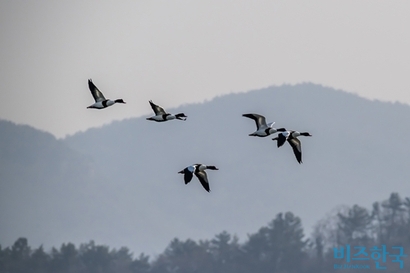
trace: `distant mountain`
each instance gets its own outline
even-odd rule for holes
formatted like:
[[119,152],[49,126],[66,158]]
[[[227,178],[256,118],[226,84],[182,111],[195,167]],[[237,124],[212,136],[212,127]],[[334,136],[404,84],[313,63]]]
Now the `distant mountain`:
[[[382,200],[392,192],[399,192],[403,197],[410,194],[408,159],[410,147],[407,143],[410,127],[407,120],[410,115],[410,106],[402,104],[371,101],[342,91],[313,84],[301,84],[294,86],[286,85],[237,94],[225,95],[203,103],[184,105],[169,112],[184,112],[188,117],[187,121],[172,121],[164,123],[149,122],[143,117],[124,120],[58,140],[44,133],[24,131],[13,133],[21,139],[1,144],[7,146],[37,143],[38,151],[28,153],[40,156],[44,165],[55,164],[53,168],[41,168],[23,161],[25,157],[14,155],[4,160],[12,166],[30,166],[39,178],[30,202],[25,201],[30,192],[21,195],[10,191],[10,179],[26,185],[30,176],[1,175],[2,195],[5,190],[10,192],[9,200],[1,206],[0,222],[13,216],[20,225],[19,232],[8,228],[6,233],[0,228],[0,242],[11,242],[23,235],[39,244],[54,245],[67,241],[78,243],[93,239],[97,242],[119,247],[125,245],[137,252],[160,253],[172,238],[209,238],[225,229],[244,239],[247,233],[254,232],[280,212],[291,211],[302,218],[307,235],[314,224],[336,206],[343,204],[357,204],[370,207],[373,200]],[[310,132],[314,137],[301,137],[304,164],[298,164],[288,144],[278,150],[271,138],[248,137],[255,129],[254,121],[240,116],[244,113],[258,113],[266,116],[268,122],[276,121],[275,126]],[[205,192],[195,177],[190,184],[184,185],[182,176],[176,173],[191,163],[215,164],[221,170],[208,172],[211,189],[210,193]],[[11,133],[0,124],[1,132]],[[167,102],[154,101],[165,107]],[[43,213],[45,208],[56,213]],[[151,114],[147,101],[147,117]],[[28,205],[31,217],[26,216]],[[43,153],[43,147],[52,154]],[[64,223],[64,227],[55,223]]]
[[73,231],[72,227],[79,223],[73,223],[73,218],[84,223],[90,221],[85,212],[89,206],[89,202],[94,193],[96,177],[92,159],[77,152],[70,148],[62,141],[49,134],[25,125],[17,125],[11,122],[0,120],[0,244],[7,245],[17,236],[26,236],[33,239],[36,244],[58,242],[62,240],[69,240]]

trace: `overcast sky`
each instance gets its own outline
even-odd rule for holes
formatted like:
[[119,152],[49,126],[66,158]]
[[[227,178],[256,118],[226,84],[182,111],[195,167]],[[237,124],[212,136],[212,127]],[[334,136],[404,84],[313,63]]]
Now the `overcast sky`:
[[[74,1],[10,1],[0,0],[0,91],[0,118],[30,125],[50,132],[59,137],[118,119],[152,114],[147,100],[153,100],[166,108],[193,102],[200,102],[226,93],[239,92],[287,83],[313,82],[356,93],[367,98],[410,103],[410,30],[410,1],[347,0],[339,1],[320,0],[280,1],[251,1],[243,0],[221,1],[152,1],[92,1],[88,0]],[[128,103],[101,110],[85,109],[94,102],[86,84],[90,77],[108,99],[122,98]]]

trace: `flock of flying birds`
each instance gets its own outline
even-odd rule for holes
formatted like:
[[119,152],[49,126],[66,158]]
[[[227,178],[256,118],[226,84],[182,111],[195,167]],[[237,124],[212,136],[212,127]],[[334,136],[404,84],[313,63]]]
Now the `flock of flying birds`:
[[[264,116],[257,114],[250,113],[242,115],[255,121],[257,130],[248,136],[266,137],[277,132],[279,134],[271,140],[277,141],[277,147],[280,147],[287,141],[290,145],[298,162],[302,164],[302,158],[301,143],[297,136],[311,136],[311,134],[307,132],[300,132],[283,128],[277,129],[273,127],[275,121],[267,124]],[[210,188],[207,176],[205,170],[218,170],[218,167],[202,164],[194,164],[185,168],[177,173],[184,174],[184,180],[186,185],[192,180],[194,173],[206,191],[210,193]],[[94,99],[95,103],[87,107],[93,109],[103,109],[113,105],[116,103],[127,103],[120,99],[112,100],[106,99],[102,93],[94,84],[90,78],[88,81],[89,88]],[[174,115],[166,112],[163,108],[150,101],[149,102],[155,114],[155,115],[145,119],[152,121],[163,122],[175,119],[186,121],[187,117],[184,113],[179,113]]]

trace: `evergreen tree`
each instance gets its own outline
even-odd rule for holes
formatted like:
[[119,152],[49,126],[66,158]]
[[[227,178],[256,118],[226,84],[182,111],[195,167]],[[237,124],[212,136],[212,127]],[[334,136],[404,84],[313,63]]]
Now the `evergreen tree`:
[[93,273],[107,273],[114,272],[112,266],[113,262],[113,258],[110,254],[109,248],[107,246],[95,245],[94,241],[90,241],[89,243],[80,245],[79,251],[81,263],[85,266],[86,272]]
[[190,239],[189,239],[184,242],[179,240],[180,239],[174,238],[161,256],[154,262],[152,272],[155,273],[162,273],[169,272],[178,273],[201,272],[211,272],[210,267],[212,260],[212,258],[209,250],[204,247],[206,244],[201,245]]
[[223,273],[230,272],[240,272],[240,267],[241,255],[242,253],[240,244],[238,243],[239,239],[235,236],[231,236],[228,232],[224,231],[221,233],[216,235],[215,238],[210,241],[210,248],[213,258],[213,263],[212,261],[213,268],[213,272],[219,272]]
[[405,207],[403,202],[401,198],[398,193],[392,193],[387,201],[382,202],[382,206],[385,212],[384,215],[384,226],[385,238],[387,242],[392,244],[399,243],[401,239],[403,228],[405,224]]
[[30,269],[29,262],[31,249],[28,245],[28,240],[25,238],[18,238],[11,248],[11,250],[9,253],[9,266],[8,270],[17,273],[24,273],[30,271]]
[[30,258],[30,266],[31,270],[30,271],[34,273],[45,273],[49,271],[50,262],[51,258],[49,254],[48,254],[44,251],[43,246],[41,246],[37,249],[35,249]]
[[307,254],[304,251],[307,244],[307,240],[303,240],[304,236],[300,218],[295,216],[290,212],[288,212],[284,215],[280,212],[275,219],[266,227],[260,229],[258,233],[250,236],[248,241],[245,246],[246,253],[253,259],[250,264],[251,268],[254,267],[260,272],[300,272],[301,265],[303,264]]
[[129,273],[130,273],[134,272],[132,266],[133,258],[132,260],[132,255],[129,250],[129,249],[125,247],[121,247],[119,250],[115,250],[115,249],[110,252],[110,254],[112,261],[112,267],[114,271],[114,268],[116,272]]
[[54,247],[51,252],[51,256],[52,258],[50,264],[52,272],[61,273],[81,272],[84,267],[81,262],[79,258],[79,254],[74,244],[70,243],[66,244],[62,244],[59,251]]
[[149,256],[144,255],[144,253],[141,253],[138,258],[135,259],[130,265],[131,272],[136,273],[146,273],[150,272],[151,268],[151,266],[149,262]]
[[353,243],[366,244],[371,241],[372,235],[371,230],[371,226],[372,218],[367,209],[359,206],[355,205],[350,209],[348,210],[347,214],[338,213],[339,220],[338,227],[338,242],[340,245],[349,244]]

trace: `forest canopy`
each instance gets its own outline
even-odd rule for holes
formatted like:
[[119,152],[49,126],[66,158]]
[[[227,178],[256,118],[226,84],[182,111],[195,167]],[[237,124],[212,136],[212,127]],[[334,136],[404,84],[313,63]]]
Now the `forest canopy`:
[[244,272],[275,273],[327,273],[335,269],[381,269],[385,272],[408,272],[410,265],[408,254],[410,249],[410,197],[403,198],[397,193],[392,193],[387,200],[373,203],[372,209],[368,209],[357,205],[341,207],[317,223],[311,236],[305,236],[301,220],[291,212],[279,213],[267,225],[260,228],[257,232],[250,234],[243,243],[239,243],[239,238],[226,231],[221,232],[211,239],[197,241],[189,239],[184,241],[174,238],[163,252],[152,259],[143,253],[135,257],[128,248],[113,249],[104,245],[99,245],[92,241],[75,246],[71,243],[64,243],[59,247],[46,250],[41,246],[37,248],[30,248],[27,238],[18,238],[12,246],[3,248],[0,244],[0,272],[9,273],[52,273],[74,272],[101,273],[169,273],[173,272],[188,273],[196,272],[201,273],[240,273]]

